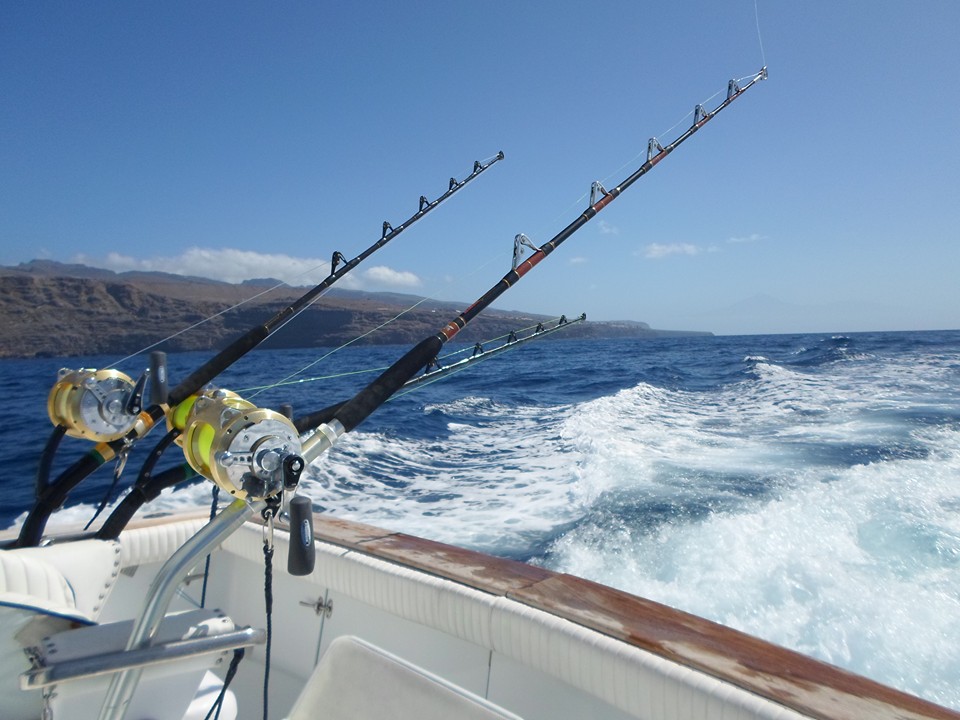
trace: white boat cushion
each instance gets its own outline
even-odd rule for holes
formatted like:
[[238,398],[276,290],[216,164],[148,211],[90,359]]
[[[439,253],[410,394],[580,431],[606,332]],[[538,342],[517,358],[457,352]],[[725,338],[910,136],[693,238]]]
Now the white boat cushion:
[[20,551],[1,551],[0,556],[0,716],[5,720],[32,720],[39,716],[41,706],[39,692],[26,693],[19,690],[19,675],[31,667],[24,649],[38,645],[48,635],[94,622],[88,615],[76,609],[74,592],[62,573],[54,566]]
[[24,692],[20,690],[19,676],[32,667],[25,648],[37,645],[45,636],[91,622],[80,614],[65,608],[63,613],[38,607],[30,596],[4,592],[0,597],[0,717],[4,720],[35,720],[40,717],[41,702],[40,691]]
[[92,539],[61,543],[35,548],[23,548],[7,551],[2,555],[11,555],[22,559],[44,563],[57,569],[68,584],[73,594],[73,606],[93,619],[97,619],[104,604],[115,584],[120,570],[120,546],[118,542]]
[[455,685],[373,645],[352,636],[341,636],[330,645],[291,711],[288,720],[312,720],[320,716],[327,720],[438,720],[520,720],[517,716]]
[[209,519],[199,518],[192,518],[183,521],[152,524],[124,530],[120,536],[121,548],[120,565],[122,569],[166,561],[170,556],[207,523]]
[[29,602],[28,598],[33,598],[49,607],[75,609],[75,596],[73,590],[62,573],[52,565],[37,558],[33,558],[18,551],[1,551],[0,556],[0,597],[6,594],[13,594],[18,596],[15,602],[20,603]]

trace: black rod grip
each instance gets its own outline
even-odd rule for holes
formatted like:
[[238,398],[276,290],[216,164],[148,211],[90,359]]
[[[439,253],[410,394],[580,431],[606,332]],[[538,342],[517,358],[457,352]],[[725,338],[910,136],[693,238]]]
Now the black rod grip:
[[166,358],[166,353],[162,351],[153,351],[150,355],[151,383],[150,400],[149,405],[162,405],[167,403],[169,391]]
[[303,576],[312,573],[315,563],[315,550],[313,530],[313,513],[310,499],[302,495],[297,495],[290,500],[289,511],[290,533],[290,543],[288,557],[288,574],[296,576]]

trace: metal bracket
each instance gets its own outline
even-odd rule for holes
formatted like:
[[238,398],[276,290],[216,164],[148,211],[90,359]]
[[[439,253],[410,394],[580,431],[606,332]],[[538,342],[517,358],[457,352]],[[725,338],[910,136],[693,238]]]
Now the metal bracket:
[[334,275],[338,266],[340,262],[346,263],[347,261],[344,255],[339,251],[334,251],[332,256],[331,265],[331,270],[330,274]]
[[647,159],[648,163],[655,155],[665,151],[662,145],[661,145],[656,137],[651,137],[648,142]]
[[710,118],[710,113],[699,103],[695,108],[693,126],[696,126],[702,122]]
[[594,181],[591,186],[589,204],[591,207],[596,203],[598,192],[601,196],[605,196],[609,194],[608,192],[599,181]]
[[516,270],[522,256],[522,246],[526,246],[537,252],[541,251],[525,234],[521,233],[515,236],[512,266],[512,270]]
[[300,601],[299,605],[307,607],[311,607],[318,616],[322,615],[326,618],[330,618],[333,611],[333,602],[332,598],[324,602],[322,597],[313,602],[307,601]]
[[727,95],[727,101],[736,94],[740,92],[741,88],[735,79],[731,79],[728,84]]

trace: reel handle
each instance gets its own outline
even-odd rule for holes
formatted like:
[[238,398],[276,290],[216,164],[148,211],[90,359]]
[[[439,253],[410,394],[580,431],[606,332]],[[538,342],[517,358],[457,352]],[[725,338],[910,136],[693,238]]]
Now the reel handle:
[[310,574],[313,570],[315,565],[315,550],[313,530],[313,521],[312,502],[305,496],[299,495],[292,498],[289,505],[290,541],[288,560],[288,573],[295,576],[302,576]]
[[166,355],[164,351],[153,351],[150,355],[150,370],[151,386],[150,403],[154,405],[163,405],[167,404],[169,394]]

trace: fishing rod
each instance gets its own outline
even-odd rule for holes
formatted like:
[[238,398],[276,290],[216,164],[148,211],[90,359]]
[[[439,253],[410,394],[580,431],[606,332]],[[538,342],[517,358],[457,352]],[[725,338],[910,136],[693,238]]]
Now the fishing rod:
[[293,422],[277,412],[257,408],[252,404],[224,391],[198,398],[185,427],[184,455],[191,466],[235,498],[251,501],[275,498],[286,489],[295,489],[295,483],[288,483],[287,464],[292,462],[301,468],[329,449],[345,434],[357,426],[438,355],[444,344],[452,339],[475,317],[521,279],[592,218],[753,85],[767,76],[765,66],[743,86],[733,79],[729,83],[726,99],[712,111],[696,105],[693,124],[666,147],[652,138],[649,144],[647,160],[621,183],[610,191],[594,182],[589,208],[540,248],[532,245],[534,252],[524,261],[515,260],[512,269],[482,296],[438,332],[421,341],[351,399],[320,411],[324,418],[315,425],[298,420]]
[[432,383],[442,378],[462,371],[473,365],[519,347],[530,341],[541,339],[552,334],[569,328],[586,320],[586,314],[584,313],[569,321],[565,315],[561,316],[552,327],[548,327],[539,322],[534,331],[524,336],[518,336],[515,331],[506,336],[507,340],[497,347],[485,349],[480,342],[475,345],[471,356],[456,362],[441,366],[437,366],[433,369],[429,368],[422,374],[414,376],[403,385],[394,397],[398,397],[411,391],[419,385]]
[[353,429],[381,405],[408,380],[437,355],[444,344],[450,340],[472,320],[627,189],[656,166],[678,147],[757,82],[768,77],[765,66],[742,87],[734,80],[729,81],[726,99],[711,112],[699,105],[695,107],[693,124],[677,138],[664,147],[654,140],[648,146],[647,161],[617,186],[608,191],[596,182],[593,187],[601,196],[594,202],[578,217],[549,241],[535,250],[526,260],[518,263],[496,284],[456,318],[443,327],[438,333],[423,340],[363,390],[342,406],[330,422],[320,426],[315,434],[304,443],[303,456],[309,462],[330,448],[339,437]]
[[[396,227],[384,220],[381,238],[349,261],[338,251],[333,252],[330,275],[260,326],[253,327],[201,366],[168,393],[165,386],[166,368],[160,365],[152,374],[163,378],[149,408],[141,410],[146,374],[135,384],[127,376],[115,370],[63,370],[48,399],[48,411],[55,428],[41,461],[36,484],[37,499],[21,530],[16,546],[32,546],[39,543],[49,515],[62,505],[70,491],[85,478],[101,466],[115,457],[119,458],[115,479],[119,477],[130,447],[149,432],[156,423],[251,350],[305,309],[337,281],[412,225],[462,189],[505,156],[502,151],[485,162],[475,161],[472,172],[464,180],[450,178],[447,191],[432,202],[421,194],[417,212]],[[51,484],[44,475],[52,465],[52,457],[63,434],[99,441],[94,448],[68,468]]]
[[[154,474],[154,467],[161,454],[180,434],[180,430],[175,428],[166,434],[144,463],[134,484],[95,533],[97,539],[116,539],[136,513],[143,505],[157,498],[163,490],[176,486],[197,476],[196,472],[185,462]],[[525,335],[517,335],[525,330],[531,330],[534,326],[509,333],[493,340],[506,339],[500,346],[484,348],[480,342],[475,345],[471,356],[410,379],[393,397],[399,397],[415,390],[424,385],[431,384],[534,340],[538,340],[586,321],[586,315],[582,314],[570,321],[564,315],[554,321],[545,321],[537,324],[534,330]],[[329,411],[321,411],[316,417],[308,416],[298,419],[297,423],[309,428],[315,427],[333,414]],[[470,351],[468,348],[446,357]]]
[[[531,340],[538,339],[586,320],[585,313],[572,320],[568,320],[565,316],[561,316],[553,327],[545,327],[543,323],[538,323],[533,333],[523,336],[516,336],[522,329],[489,341],[483,341],[488,343],[506,337],[506,342],[495,348],[483,349],[483,344],[478,342],[473,348],[474,354],[469,358],[441,366],[440,360],[471,350],[469,348],[449,354],[443,358],[436,358],[437,362],[421,375],[413,377],[403,385],[403,392],[392,396],[395,398],[412,391],[419,385],[428,384],[465,369],[469,366],[480,362],[522,345]],[[312,429],[331,420],[345,403],[341,402],[295,419],[294,426],[300,434],[312,431]]]

